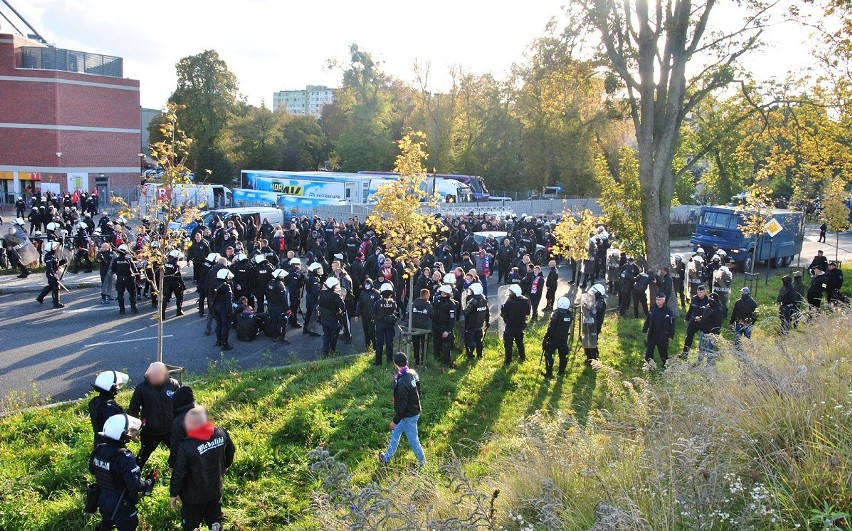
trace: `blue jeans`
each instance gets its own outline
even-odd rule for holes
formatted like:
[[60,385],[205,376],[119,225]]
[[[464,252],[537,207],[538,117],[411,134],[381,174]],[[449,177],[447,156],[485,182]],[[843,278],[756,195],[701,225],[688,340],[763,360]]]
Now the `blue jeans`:
[[404,433],[409,444],[421,467],[425,465],[425,456],[419,440],[417,423],[420,414],[404,418],[400,420],[392,431],[390,442],[382,458],[386,463],[390,461],[396,452],[402,434]]
[[715,346],[714,342],[711,338],[711,334],[708,334],[701,331],[699,337],[699,349],[697,363],[700,365],[706,355],[708,365],[714,364],[715,358]]
[[752,324],[747,324],[735,323],[735,345],[738,349],[740,346],[740,341],[741,335],[750,340],[752,331]]
[[488,293],[488,278],[489,277],[484,274],[479,274],[478,277],[483,288],[483,294],[487,299]]

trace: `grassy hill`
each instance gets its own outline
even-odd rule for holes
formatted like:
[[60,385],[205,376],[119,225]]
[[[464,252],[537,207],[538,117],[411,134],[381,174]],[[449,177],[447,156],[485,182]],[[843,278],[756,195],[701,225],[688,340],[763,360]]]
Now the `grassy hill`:
[[[539,377],[541,326],[529,330],[527,363],[503,368],[502,350],[493,334],[489,336],[485,359],[447,370],[430,361],[419,370],[423,384],[421,435],[429,463],[425,471],[413,474],[414,460],[404,443],[392,468],[380,469],[375,456],[389,438],[391,369],[372,367],[368,355],[274,369],[239,373],[235,363],[225,361],[205,375],[190,379],[199,403],[208,407],[215,422],[229,430],[237,445],[237,458],[226,481],[225,505],[228,525],[235,529],[342,528],[350,524],[367,528],[444,528],[576,529],[622,521],[632,528],[661,529],[787,528],[852,506],[852,372],[848,332],[852,319],[845,314],[804,325],[788,339],[779,339],[771,306],[763,307],[764,320],[753,345],[738,353],[728,349],[717,369],[693,370],[687,363],[675,362],[664,376],[643,374],[641,321],[608,315],[601,345],[603,366],[595,371],[584,364],[582,351],[575,352],[566,377],[548,382]],[[92,529],[97,522],[80,511],[92,436],[84,404],[47,409],[32,409],[0,419],[0,529]],[[161,487],[139,506],[145,529],[177,529],[179,518],[168,507],[167,488]],[[149,463],[165,470],[166,451],[158,450]],[[777,292],[777,284],[759,292],[761,302],[769,303]],[[682,345],[682,325],[672,350]],[[126,405],[129,392],[118,397]]]

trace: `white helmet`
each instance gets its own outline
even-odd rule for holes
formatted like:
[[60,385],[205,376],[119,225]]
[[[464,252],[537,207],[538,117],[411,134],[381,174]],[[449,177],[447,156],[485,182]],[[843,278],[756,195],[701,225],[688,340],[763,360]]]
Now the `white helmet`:
[[44,244],[44,250],[47,252],[51,252],[55,250],[59,247],[59,243],[54,241],[49,241]]
[[218,253],[209,253],[206,258],[206,261],[213,263],[217,261],[220,256]]
[[508,287],[509,291],[517,297],[519,297],[522,295],[522,291],[519,285],[515,284],[513,284]]
[[441,293],[452,294],[453,290],[450,286],[445,284],[438,288],[438,292]]
[[339,281],[335,278],[334,277],[331,277],[327,278],[324,284],[325,284],[326,288],[330,289],[334,289],[335,288],[339,285]]
[[266,261],[266,256],[263,254],[259,254],[254,257],[254,261],[256,264],[260,264],[265,261]]
[[606,291],[604,286],[600,283],[596,283],[591,287],[589,291],[595,291],[601,295],[604,296],[606,295]]
[[730,274],[730,270],[726,265],[722,265],[721,267],[720,265],[719,271],[723,272],[725,274]]
[[13,224],[16,225],[23,227],[25,224],[25,222],[23,218],[17,218],[13,220]]
[[452,273],[446,273],[443,278],[443,283],[446,284],[455,284],[456,280],[456,276]]
[[39,238],[43,235],[42,232],[37,230],[33,234],[34,237]]
[[223,268],[224,269],[220,269],[217,273],[217,278],[221,280],[228,280],[232,278],[233,278],[233,274],[227,269]]
[[288,272],[286,270],[282,269],[274,269],[272,273],[272,278],[274,279],[285,278],[288,276]]
[[138,432],[141,428],[142,424],[139,419],[123,413],[111,416],[104,424],[102,435],[110,439],[117,441],[121,441],[125,435],[131,432]]
[[182,255],[181,251],[180,251],[176,249],[172,249],[168,254],[169,257],[174,258],[180,258]]
[[700,256],[694,256],[692,259],[693,261],[698,263],[700,264],[704,262],[704,259]]
[[299,258],[295,257],[289,260],[289,264],[292,265],[297,266],[295,265],[301,266],[301,261]]
[[721,261],[721,256],[717,254],[715,254],[710,260],[714,262]]
[[159,248],[159,242],[156,240],[154,240],[150,242],[150,247],[153,248]]
[[675,254],[674,256],[673,254],[673,259],[676,261],[682,261],[682,256],[679,254]]
[[307,267],[308,271],[313,272],[317,270],[317,269],[321,269],[323,267],[317,262],[313,262]]
[[88,224],[84,222],[80,222],[78,225],[78,230],[82,229],[83,230],[88,230]]
[[557,301],[557,309],[566,310],[571,308],[571,301],[568,297],[564,296],[561,296]]
[[380,293],[389,292],[393,292],[393,288],[391,284],[386,282],[381,285],[379,289]]
[[473,295],[475,296],[482,295],[483,291],[483,286],[479,283],[475,283],[470,286],[470,290]]
[[129,376],[125,373],[114,371],[105,371],[98,374],[95,380],[94,387],[101,390],[109,392],[118,390],[129,381]]
[[55,231],[59,229],[59,225],[58,224],[54,222],[47,223],[46,230],[51,231]]
[[118,251],[126,253],[129,252],[129,248],[126,244],[122,244],[118,247]]
[[237,261],[242,261],[247,259],[249,257],[243,253],[241,252],[235,255],[236,262]]
[[703,255],[705,252],[703,248],[701,247],[697,247],[695,251],[695,252]]

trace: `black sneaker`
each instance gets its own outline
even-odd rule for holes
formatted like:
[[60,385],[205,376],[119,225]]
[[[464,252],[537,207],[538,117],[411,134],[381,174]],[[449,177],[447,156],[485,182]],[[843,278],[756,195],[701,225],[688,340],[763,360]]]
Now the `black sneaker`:
[[119,309],[119,315],[125,315],[125,309]]
[[131,308],[131,313],[136,314],[140,313],[139,312],[138,308]]
[[43,304],[43,299],[37,297],[35,300],[40,304]]
[[233,345],[232,347],[229,343],[225,343],[225,344],[221,346],[221,350],[224,351],[228,351],[233,350]]
[[176,316],[183,316],[184,314],[184,312],[180,309],[179,308],[176,312]]
[[54,305],[53,303],[53,308],[56,309],[64,308],[65,306],[64,304],[60,303],[55,303]]

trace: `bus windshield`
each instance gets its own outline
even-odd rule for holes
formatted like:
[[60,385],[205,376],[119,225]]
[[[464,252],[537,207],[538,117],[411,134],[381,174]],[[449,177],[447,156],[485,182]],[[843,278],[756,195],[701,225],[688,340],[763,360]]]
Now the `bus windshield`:
[[706,227],[724,229],[737,229],[739,216],[729,212],[705,211],[702,215],[700,225]]

